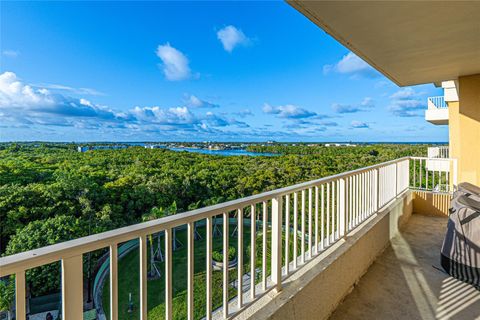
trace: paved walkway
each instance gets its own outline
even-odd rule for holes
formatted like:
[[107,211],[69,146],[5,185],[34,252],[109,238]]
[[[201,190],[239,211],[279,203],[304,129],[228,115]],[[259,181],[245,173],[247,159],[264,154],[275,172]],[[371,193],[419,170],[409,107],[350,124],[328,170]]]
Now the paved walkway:
[[440,250],[448,218],[413,215],[407,224],[403,232],[392,239],[391,244],[385,251],[374,263],[341,305],[337,309],[331,317],[336,320],[349,319],[443,319],[480,319],[480,291],[475,290],[472,286],[457,281],[435,267],[440,268]]

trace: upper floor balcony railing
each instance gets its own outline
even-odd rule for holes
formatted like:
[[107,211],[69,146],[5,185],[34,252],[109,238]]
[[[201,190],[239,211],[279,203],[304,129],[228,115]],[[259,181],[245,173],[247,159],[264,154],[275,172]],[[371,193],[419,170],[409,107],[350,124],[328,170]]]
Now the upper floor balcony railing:
[[[16,288],[16,319],[26,319],[26,270],[61,261],[61,275],[62,317],[69,320],[82,319],[84,299],[83,272],[83,255],[98,249],[109,249],[109,318],[115,320],[125,307],[118,304],[119,267],[118,244],[138,238],[140,270],[139,310],[141,319],[147,319],[147,240],[150,235],[163,232],[165,240],[165,268],[163,280],[165,284],[165,319],[172,319],[173,280],[172,241],[174,230],[186,227],[187,239],[187,270],[175,270],[175,274],[186,272],[187,318],[194,319],[194,291],[194,271],[196,243],[194,239],[195,224],[201,220],[206,222],[206,249],[204,258],[206,283],[206,318],[219,317],[230,318],[271,290],[280,291],[285,280],[309,261],[340,240],[348,237],[353,231],[411,187],[424,190],[433,190],[439,186],[442,191],[450,191],[454,178],[450,177],[451,171],[441,173],[429,172],[426,158],[406,157],[391,161],[223,203],[53,245],[26,252],[0,258],[0,277],[15,275]],[[223,220],[220,246],[223,251],[223,265],[219,271],[213,270],[212,261],[214,221],[218,215]],[[229,228],[232,221],[236,232],[236,278],[235,295],[230,289],[229,262]],[[214,308],[212,289],[212,273],[222,273],[222,305]],[[246,240],[251,242],[245,247],[246,230],[251,234]],[[257,221],[257,212],[261,216]],[[245,265],[251,270],[244,270]]]
[[443,158],[441,159],[449,158],[449,146],[440,146],[436,147],[429,147],[427,151],[428,155],[426,156],[429,158]]
[[448,105],[445,100],[444,96],[437,96],[433,97],[429,97],[427,100],[428,109],[425,112],[425,119],[429,122],[436,125],[444,125],[448,124],[449,116]]
[[428,109],[443,109],[448,108],[448,106],[445,100],[444,96],[436,96],[432,97],[428,97]]

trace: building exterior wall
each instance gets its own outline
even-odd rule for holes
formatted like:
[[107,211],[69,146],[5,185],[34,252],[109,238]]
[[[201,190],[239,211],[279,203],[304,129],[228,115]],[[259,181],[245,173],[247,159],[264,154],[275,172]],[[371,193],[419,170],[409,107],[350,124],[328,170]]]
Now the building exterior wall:
[[278,293],[271,292],[260,299],[241,313],[235,319],[327,319],[359,280],[367,271],[370,266],[388,245],[390,240],[408,220],[412,213],[413,205],[413,193],[409,190],[387,207],[374,216],[347,238],[334,245],[301,268],[287,279],[282,291]]
[[469,182],[480,186],[480,74],[459,78],[459,102],[449,102],[449,123],[450,157],[458,159],[458,182]]

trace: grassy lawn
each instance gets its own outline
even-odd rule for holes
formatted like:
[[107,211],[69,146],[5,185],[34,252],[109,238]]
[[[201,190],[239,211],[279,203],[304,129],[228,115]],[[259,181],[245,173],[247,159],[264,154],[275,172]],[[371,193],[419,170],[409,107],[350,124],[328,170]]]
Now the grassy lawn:
[[[125,320],[130,319],[139,319],[139,250],[137,248],[119,261],[118,271],[119,301],[119,319]],[[185,246],[173,252],[172,282],[173,286],[173,319],[186,319],[187,309],[187,247],[186,230],[177,230],[177,237]],[[206,261],[205,257],[206,247],[205,227],[197,227],[204,240],[194,241],[194,319],[204,318],[206,311]],[[162,277],[156,280],[149,280],[147,285],[148,291],[148,319],[163,319],[165,314],[164,300],[165,292],[164,263],[157,264],[162,273]],[[212,278],[212,295],[213,309],[219,308],[222,304],[222,292],[223,288],[222,277],[222,271],[213,271]],[[244,273],[248,273],[250,269],[250,226],[244,225]],[[256,248],[256,268],[261,268],[262,258],[262,235],[257,233]],[[104,308],[108,319],[109,309],[109,283],[108,278],[104,286],[102,299]],[[271,262],[270,255],[270,232],[268,232],[267,241],[267,274],[270,275],[270,266]],[[213,249],[221,251],[223,246],[222,237],[213,238]],[[237,248],[238,238],[230,236],[235,225],[230,225],[229,245]],[[133,313],[127,313],[129,294],[131,292],[134,309]],[[229,271],[230,282],[237,278],[237,268]],[[235,288],[229,287],[229,297],[234,298],[238,292]],[[261,274],[257,274],[257,283],[261,281]],[[290,250],[293,257],[293,249],[291,244]],[[219,222],[218,226],[222,231],[222,226]],[[162,249],[164,253],[163,241],[162,240]],[[153,245],[156,246],[156,240]],[[300,251],[300,243],[298,246]]]

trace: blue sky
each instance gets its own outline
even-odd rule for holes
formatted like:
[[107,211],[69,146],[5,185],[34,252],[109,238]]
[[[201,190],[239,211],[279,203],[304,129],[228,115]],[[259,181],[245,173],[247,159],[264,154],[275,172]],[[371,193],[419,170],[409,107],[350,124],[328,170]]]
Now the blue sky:
[[9,2],[1,1],[0,108],[0,141],[26,140],[73,141],[266,141],[448,141],[448,127],[428,124],[424,118],[427,97],[443,93],[432,85],[400,88],[373,69],[284,2],[88,2]]

